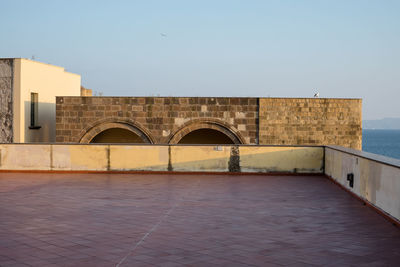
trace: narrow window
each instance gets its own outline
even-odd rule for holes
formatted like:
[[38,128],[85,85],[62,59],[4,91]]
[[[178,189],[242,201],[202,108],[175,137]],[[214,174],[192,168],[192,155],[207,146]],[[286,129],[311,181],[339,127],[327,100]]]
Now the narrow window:
[[38,93],[31,93],[31,111],[30,116],[31,114],[30,127],[28,128],[33,129],[38,129],[42,127],[38,126]]

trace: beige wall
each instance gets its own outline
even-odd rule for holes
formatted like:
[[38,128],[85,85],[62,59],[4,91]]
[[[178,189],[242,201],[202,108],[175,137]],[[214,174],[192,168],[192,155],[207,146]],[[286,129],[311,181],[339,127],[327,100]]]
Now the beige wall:
[[240,162],[241,170],[245,172],[279,172],[308,173],[323,173],[323,165],[324,151],[323,147],[308,147],[272,146],[246,146],[242,147],[239,147],[240,153]]
[[[81,79],[80,75],[67,72],[61,67],[30,60],[26,59],[15,59],[14,80],[14,94],[13,98],[14,106],[14,126],[13,131],[15,143],[34,142],[55,142],[55,122],[56,118],[55,97],[61,95],[80,96],[80,85]],[[38,93],[39,99],[38,125],[42,127],[39,129],[29,129],[30,123],[30,109],[31,93]]]
[[[296,147],[274,146],[238,146],[238,160],[240,171],[245,172],[276,173],[323,173],[323,147]],[[236,146],[171,146],[171,164],[174,171],[196,171],[219,172],[228,172],[232,164],[232,149]]]
[[221,172],[225,172],[229,171],[229,165],[231,146],[171,146],[171,163],[173,170],[178,171],[200,171]]
[[[400,160],[397,160],[369,153],[338,147],[326,147],[325,152],[325,173],[330,177],[343,186],[366,201],[392,217],[400,221]],[[351,188],[346,178],[349,173],[354,173],[354,186]]]
[[[323,173],[323,147],[276,147],[262,146],[258,147],[242,146],[215,146],[211,145],[199,146],[173,145],[169,146],[155,145],[87,145],[37,144],[2,144],[0,148],[0,170],[33,170],[80,171],[84,170],[91,171],[174,171],[227,172],[232,170],[232,164],[238,164],[242,172],[256,172],[267,173],[271,172],[292,173],[296,172],[303,173]],[[235,162],[235,154],[238,158]]]
[[168,171],[169,154],[169,150],[168,146],[145,146],[109,145],[110,153],[110,169],[120,171],[138,170],[151,171]]

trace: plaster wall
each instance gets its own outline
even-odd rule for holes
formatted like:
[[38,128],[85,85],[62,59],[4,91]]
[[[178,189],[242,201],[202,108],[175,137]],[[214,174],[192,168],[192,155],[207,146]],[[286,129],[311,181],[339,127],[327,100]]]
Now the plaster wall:
[[232,146],[172,146],[171,149],[171,164],[174,171],[199,171],[222,172],[228,172]]
[[0,170],[51,170],[51,145],[45,145],[23,144],[19,145],[13,144],[0,144]]
[[[369,153],[335,146],[335,147],[325,147],[325,173],[334,180],[358,196],[394,218],[400,221],[400,160],[393,159]],[[347,174],[354,173],[354,184],[352,189],[347,180]]]
[[51,152],[51,163],[50,170],[65,170],[70,171],[74,170],[81,171],[104,171],[108,169],[109,161],[109,150],[108,146],[96,145],[91,146],[69,145],[62,145],[58,146],[50,145],[45,145],[43,147],[50,146]]
[[305,147],[275,146],[262,146],[250,147],[244,146],[239,148],[241,170],[245,172],[282,172],[305,173],[323,173],[323,165],[324,151],[322,147]]
[[115,145],[110,145],[110,169],[120,171],[134,170],[155,171],[167,171],[169,162],[169,146],[137,146]]
[[[34,142],[55,142],[55,134],[56,108],[55,104],[57,95],[65,95],[80,96],[80,75],[66,72],[64,68],[26,59],[18,58],[14,60],[15,64],[14,81],[14,95],[13,100],[14,104],[13,111],[14,127],[13,131],[15,143]],[[39,129],[29,129],[30,124],[31,100],[31,93],[38,93],[39,98],[38,109],[38,125],[42,127]]]
[[151,171],[226,172],[276,172],[293,173],[297,172],[312,173],[323,173],[323,147],[275,147],[261,146],[252,152],[254,147],[231,145],[217,146],[209,145],[205,146],[177,145],[77,145],[51,144],[1,144],[0,149],[0,170],[42,170],[65,171]]

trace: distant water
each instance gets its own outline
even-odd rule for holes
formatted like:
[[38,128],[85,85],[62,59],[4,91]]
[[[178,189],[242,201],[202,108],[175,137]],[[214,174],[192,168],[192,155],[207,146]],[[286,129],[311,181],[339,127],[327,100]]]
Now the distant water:
[[386,156],[394,158],[400,159],[400,130],[363,129],[363,135],[362,146],[363,151],[369,152]]

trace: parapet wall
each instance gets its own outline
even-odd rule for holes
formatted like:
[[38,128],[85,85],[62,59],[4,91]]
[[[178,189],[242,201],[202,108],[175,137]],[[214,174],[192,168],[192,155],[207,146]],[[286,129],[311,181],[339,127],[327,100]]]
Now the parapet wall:
[[[325,147],[325,174],[348,190],[350,191],[366,202],[381,210],[384,213],[400,221],[400,160],[398,160],[374,154],[336,146]],[[353,181],[353,186],[351,186],[351,178]]]
[[154,145],[94,145],[16,144],[2,144],[0,148],[0,170],[33,170],[56,171],[167,171],[208,172],[241,172],[282,173],[323,173],[323,147],[260,146],[256,147],[228,145],[224,146]]

